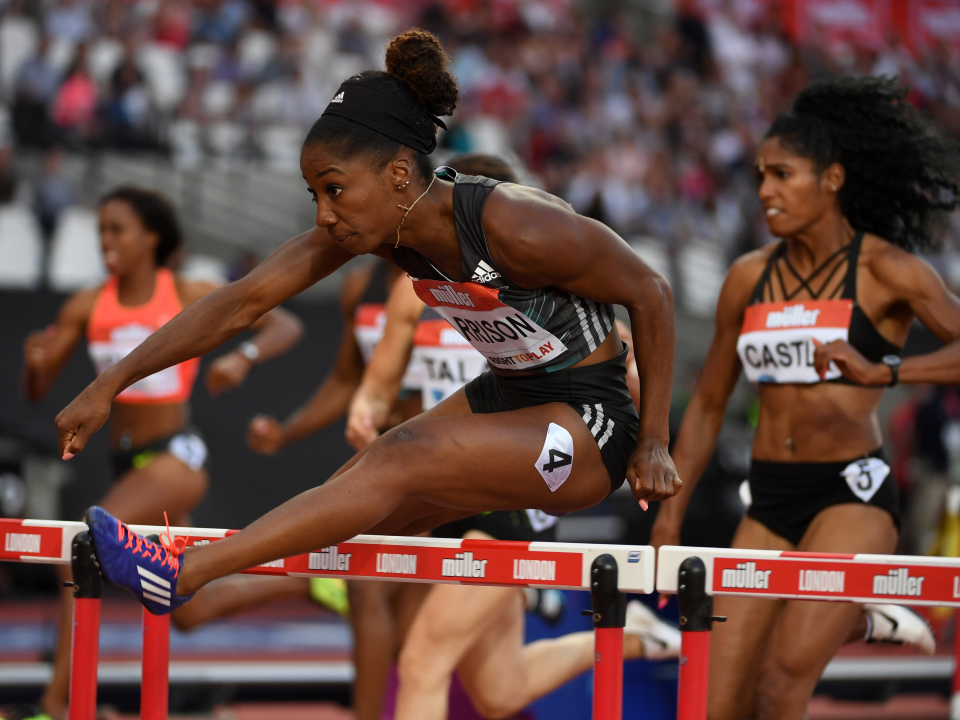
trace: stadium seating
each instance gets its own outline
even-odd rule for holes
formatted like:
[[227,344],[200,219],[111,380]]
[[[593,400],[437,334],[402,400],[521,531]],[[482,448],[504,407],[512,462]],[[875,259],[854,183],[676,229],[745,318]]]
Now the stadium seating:
[[48,281],[51,288],[63,292],[70,292],[97,284],[105,278],[106,270],[103,261],[98,229],[98,221],[96,213],[89,209],[80,207],[71,207],[64,210],[58,220],[51,243],[48,270]]
[[26,207],[11,204],[0,207],[0,288],[5,289],[27,290],[36,289],[40,286],[43,275],[43,242],[40,228],[32,212]]

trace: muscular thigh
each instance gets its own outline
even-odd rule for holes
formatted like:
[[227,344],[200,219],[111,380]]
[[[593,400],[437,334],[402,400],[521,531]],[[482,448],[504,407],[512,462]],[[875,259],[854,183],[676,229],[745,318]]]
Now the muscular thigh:
[[[512,510],[533,507],[557,511],[569,511],[594,505],[609,494],[610,480],[595,440],[578,414],[571,408],[560,403],[550,404],[495,414],[422,415],[392,429],[376,440],[348,471],[330,482],[345,481],[348,477],[372,488],[400,487],[407,501],[418,500],[443,508],[458,510]],[[551,422],[569,432],[573,442],[568,478],[552,492],[537,466]]]
[[[780,613],[773,631],[764,664],[764,673],[773,672],[786,673],[793,677],[805,677],[814,683],[837,650],[843,645],[861,610],[861,605],[847,603],[788,601]],[[805,552],[834,553],[869,553],[888,554],[895,550],[897,539],[896,528],[889,514],[878,508],[866,505],[844,504],[828,508],[819,513],[807,530],[797,549]]]
[[[429,410],[417,415],[416,418],[424,418],[439,417],[447,415],[468,415],[473,413],[466,396],[465,392],[462,388],[455,393]],[[359,451],[338,470],[330,479],[337,477],[353,467],[371,448],[372,443]],[[384,433],[388,433],[397,428],[392,428]]]
[[189,514],[203,498],[208,486],[208,476],[204,470],[195,471],[169,453],[161,453],[143,468],[130,470],[122,475],[113,485],[100,503],[102,507],[126,523],[160,525],[164,523],[164,510],[172,524],[188,524]]
[[[727,622],[714,624],[711,639],[710,682],[708,694],[711,720],[730,720],[746,713],[751,706],[758,672],[778,613],[783,603],[775,600],[722,596],[714,598],[714,614],[728,617]],[[745,517],[739,525],[732,544],[734,548],[781,550],[793,550],[793,545],[753,519]]]

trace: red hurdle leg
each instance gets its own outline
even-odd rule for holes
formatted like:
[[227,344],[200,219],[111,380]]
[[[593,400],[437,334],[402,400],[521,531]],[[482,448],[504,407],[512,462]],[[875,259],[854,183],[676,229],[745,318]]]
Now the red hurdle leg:
[[100,604],[102,585],[98,567],[89,534],[83,531],[73,540],[71,562],[74,581],[74,609],[72,631],[71,664],[69,707],[69,720],[96,720],[97,673],[99,642]]
[[709,673],[710,631],[714,620],[725,622],[726,618],[714,617],[712,598],[706,594],[706,568],[700,557],[689,557],[681,564],[679,569],[678,600],[680,608],[681,650],[679,665],[678,700],[677,720],[707,720],[707,693]]
[[950,720],[960,720],[960,608],[955,611],[954,643],[955,667],[952,682],[952,693],[949,716]]
[[143,617],[142,683],[141,688],[141,720],[167,720],[169,692],[169,661],[170,615],[155,616],[144,608]]
[[618,590],[618,570],[615,558],[611,555],[605,554],[595,558],[591,568],[591,590],[592,614],[595,633],[595,656],[593,696],[593,720],[622,720],[623,675],[623,641],[626,607],[626,596]]

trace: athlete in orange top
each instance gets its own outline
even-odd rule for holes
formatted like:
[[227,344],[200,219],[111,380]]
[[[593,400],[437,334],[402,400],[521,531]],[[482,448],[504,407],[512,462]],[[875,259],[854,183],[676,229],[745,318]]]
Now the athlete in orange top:
[[[147,190],[124,186],[103,198],[100,208],[100,231],[104,260],[110,275],[101,287],[80,291],[66,301],[55,324],[27,337],[24,348],[24,389],[29,400],[40,401],[49,390],[84,334],[98,374],[115,364],[184,308],[215,289],[212,283],[181,279],[165,266],[181,248],[181,233],[173,209],[162,196]],[[204,467],[207,449],[197,431],[189,427],[189,400],[200,362],[192,359],[142,379],[117,396],[113,404],[110,439],[115,483],[101,502],[130,523],[163,524],[165,509],[174,524],[186,524],[189,513],[205,495],[209,479]],[[302,325],[294,315],[278,308],[252,326],[259,333],[249,342],[214,362],[206,376],[207,389],[214,395],[239,386],[254,365],[288,351],[302,337]],[[61,632],[54,664],[54,676],[41,701],[44,710],[55,719],[63,713],[68,691],[70,632]],[[66,589],[62,594],[61,628],[71,627],[72,593]],[[70,571],[63,567],[65,581]]]

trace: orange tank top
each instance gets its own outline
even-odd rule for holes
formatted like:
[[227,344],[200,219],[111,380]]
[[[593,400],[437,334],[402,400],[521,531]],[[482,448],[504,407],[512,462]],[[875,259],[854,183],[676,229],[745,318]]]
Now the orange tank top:
[[[118,282],[115,276],[109,277],[100,292],[87,325],[87,336],[89,353],[98,374],[117,363],[183,309],[177,294],[173,272],[166,268],[158,268],[156,276],[154,292],[150,300],[142,305],[131,307],[120,305],[118,297]],[[166,404],[186,402],[189,398],[199,369],[200,359],[194,358],[139,380],[117,396],[115,402],[134,404]]]

